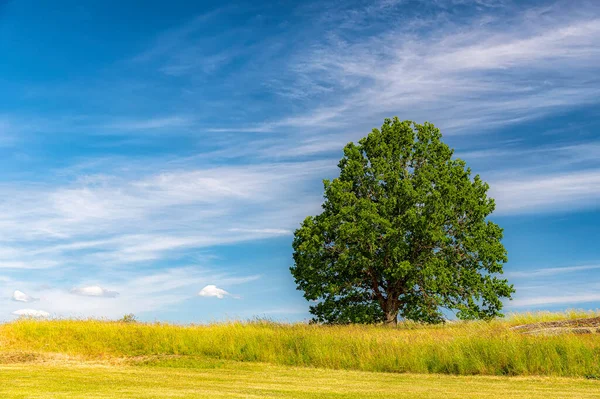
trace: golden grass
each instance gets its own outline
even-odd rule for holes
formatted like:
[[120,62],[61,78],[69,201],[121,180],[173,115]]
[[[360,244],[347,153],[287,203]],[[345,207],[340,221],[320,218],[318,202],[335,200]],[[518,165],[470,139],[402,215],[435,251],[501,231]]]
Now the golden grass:
[[452,376],[379,373],[339,370],[330,370],[277,366],[260,363],[220,362],[214,367],[187,369],[174,369],[100,365],[96,364],[17,364],[0,366],[0,397],[4,399],[23,398],[47,399],[52,398],[115,398],[327,398],[348,399],[369,398],[474,399],[588,399],[600,397],[600,382],[580,379],[523,377]]
[[163,324],[125,323],[89,320],[52,320],[48,321],[20,320],[0,326],[0,352],[33,354],[40,353],[58,353],[88,360],[147,357],[162,359],[159,366],[194,368],[200,359],[209,359],[267,363],[278,365],[400,373],[429,373],[467,375],[538,375],[600,378],[600,335],[586,335],[566,334],[555,336],[539,336],[523,335],[509,329],[519,324],[594,316],[598,313],[569,312],[561,314],[547,313],[511,315],[508,319],[489,322],[454,322],[439,326],[425,326],[414,323],[403,323],[397,329],[378,326],[324,326],[300,324],[280,324],[268,322],[231,323],[190,326]]

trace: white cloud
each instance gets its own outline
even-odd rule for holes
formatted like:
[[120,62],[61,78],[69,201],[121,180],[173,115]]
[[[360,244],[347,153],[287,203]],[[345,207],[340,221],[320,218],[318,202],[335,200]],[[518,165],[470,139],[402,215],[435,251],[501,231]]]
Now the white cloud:
[[47,318],[50,317],[50,313],[49,313],[45,311],[32,309],[20,309],[15,311],[13,311],[12,314],[13,315],[21,317]]
[[82,296],[95,297],[100,297],[113,298],[118,297],[119,293],[115,291],[108,290],[99,286],[86,286],[82,287],[74,288],[70,291],[73,294]]
[[155,38],[151,47],[142,53],[135,56],[129,61],[136,63],[145,62],[159,58],[171,58],[179,51],[181,47],[185,45],[187,37],[205,26],[211,21],[227,11],[228,7],[222,7],[196,16],[186,23],[182,25],[168,30],[162,33],[156,38]]
[[189,118],[181,116],[167,116],[169,117],[135,119],[115,121],[109,124],[98,126],[102,129],[121,131],[143,131],[178,128],[188,127],[194,124],[193,120]]
[[19,290],[15,290],[13,293],[12,298],[13,301],[22,302],[34,302],[39,300],[39,298],[35,298]]
[[[577,142],[566,145],[545,145],[538,147],[532,147],[526,148],[518,147],[518,142],[508,143],[510,145],[504,145],[504,143],[499,143],[493,148],[488,148],[477,150],[462,151],[455,154],[458,158],[468,160],[474,160],[483,159],[492,165],[488,168],[492,170],[494,160],[513,162],[521,160],[525,157],[528,161],[528,167],[539,165],[546,170],[562,170],[564,173],[565,167],[570,167],[582,164],[587,164],[600,165],[600,143],[596,140],[589,141]],[[547,161],[550,156],[553,160],[552,164],[548,165]],[[567,129],[562,133],[567,134],[572,133]],[[546,131],[547,134],[551,132]]]
[[[430,63],[449,71],[456,70],[489,70],[513,68],[517,66],[527,66],[537,69],[545,69],[549,67],[548,63],[555,62],[568,62],[572,59],[577,61],[586,59],[588,63],[600,55],[600,49],[594,38],[600,31],[600,19],[591,19],[586,20],[569,21],[560,26],[553,24],[554,30],[545,25],[540,32],[525,31],[525,37],[509,36],[504,32],[478,41],[469,43],[471,38],[464,35],[452,36],[439,44],[442,46],[450,44],[449,50],[431,58]],[[463,45],[466,38],[468,45]]]
[[266,132],[282,126],[302,128],[305,132],[307,127],[355,126],[365,119],[373,119],[394,114],[417,121],[432,120],[446,132],[479,133],[487,129],[539,118],[558,109],[564,110],[582,105],[597,103],[600,90],[594,79],[600,59],[600,46],[596,39],[600,31],[597,7],[588,4],[588,11],[569,12],[560,6],[547,9],[514,10],[512,14],[485,14],[465,24],[441,18],[445,13],[414,19],[420,26],[412,26],[409,19],[401,25],[374,20],[370,22],[383,25],[377,34],[365,37],[362,24],[354,28],[349,23],[347,30],[355,35],[332,31],[316,44],[290,57],[290,65],[281,82],[281,86],[299,85],[290,92],[309,91],[319,82],[327,82],[329,90],[320,93],[314,107],[308,106],[305,112],[256,126]]
[[518,175],[490,181],[490,196],[494,198],[496,202],[498,214],[538,213],[559,210],[564,210],[568,211],[597,206],[600,195],[600,170],[585,170],[566,173],[545,175],[541,174]]
[[510,306],[515,307],[540,306],[544,306],[586,303],[600,301],[600,293],[594,292],[590,292],[588,293],[574,294],[550,296],[538,296],[520,299],[516,299],[510,302]]
[[[41,297],[46,311],[57,317],[79,317],[118,318],[128,313],[133,313],[142,318],[146,312],[164,311],[192,299],[198,295],[197,287],[214,283],[217,287],[222,286],[232,287],[256,281],[262,277],[258,275],[241,275],[206,267],[191,266],[161,269],[153,271],[133,269],[122,269],[102,272],[102,275],[110,280],[99,280],[99,285],[83,285],[78,288],[77,294],[86,294],[75,297],[73,292],[59,287],[60,283],[42,286],[37,283],[10,280],[0,286],[0,294],[7,291],[9,285],[18,284],[25,287],[24,291],[35,288]],[[15,311],[15,303],[0,303],[0,316]],[[115,296],[108,300],[100,300],[99,295],[109,295],[119,291],[119,296]],[[61,283],[64,278],[64,273],[56,271],[55,275]],[[109,285],[113,287],[110,291],[102,287]],[[44,278],[47,282],[49,278],[47,273]]]
[[553,276],[568,273],[575,273],[581,271],[593,270],[600,269],[600,265],[582,265],[580,266],[558,267],[537,269],[532,271],[525,271],[521,272],[517,271],[504,273],[506,277],[524,277],[528,278],[530,277],[534,278],[538,277]]
[[228,292],[220,288],[219,288],[215,285],[206,285],[198,294],[198,296],[205,297],[215,297],[219,299],[222,299],[229,296],[234,297],[233,295],[232,295]]
[[[0,186],[0,196],[5,199],[0,205],[0,243],[0,267],[17,269],[30,268],[73,267],[123,265],[136,262],[151,262],[168,257],[172,258],[193,249],[286,235],[307,215],[318,209],[320,197],[308,193],[308,185],[317,183],[336,167],[328,161],[308,161],[304,162],[203,168],[180,163],[173,166],[166,162],[141,170],[134,176],[106,175],[101,179],[81,179],[58,186],[17,184]],[[300,204],[296,203],[299,195],[307,199]]]

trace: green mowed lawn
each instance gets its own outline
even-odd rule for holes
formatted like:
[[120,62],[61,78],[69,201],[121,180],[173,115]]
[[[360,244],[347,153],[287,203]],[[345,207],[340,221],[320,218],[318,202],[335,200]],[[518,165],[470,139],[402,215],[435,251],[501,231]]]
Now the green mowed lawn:
[[538,377],[503,377],[428,375],[380,373],[277,366],[255,363],[220,362],[208,367],[191,368],[156,367],[53,362],[8,364],[0,366],[0,398],[230,398],[446,398],[519,398],[536,399],[600,398],[600,381],[581,379]]

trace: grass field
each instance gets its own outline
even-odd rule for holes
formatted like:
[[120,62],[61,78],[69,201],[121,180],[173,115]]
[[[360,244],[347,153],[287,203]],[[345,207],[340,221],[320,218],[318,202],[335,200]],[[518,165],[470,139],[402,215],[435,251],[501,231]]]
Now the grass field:
[[300,324],[278,324],[265,321],[188,326],[84,320],[21,320],[0,325],[0,398],[78,398],[251,397],[423,398],[600,398],[600,334],[527,335],[510,329],[519,324],[597,316],[597,313],[570,312],[566,314],[517,315],[505,320],[487,322],[449,323],[439,326],[427,326],[404,322],[396,328],[372,326],[323,326]]
[[24,364],[0,366],[0,398],[8,398],[234,398],[426,398],[437,399],[441,398],[562,399],[600,398],[600,382],[578,379],[527,377],[496,377],[399,374],[330,370],[276,366],[258,363],[220,362],[214,368],[192,369],[179,368],[116,366],[80,364]]
[[266,322],[232,323],[192,326],[181,326],[169,324],[126,323],[97,321],[59,320],[42,321],[24,320],[0,325],[0,352],[47,353],[59,353],[88,360],[174,355],[222,360],[260,362],[290,366],[304,366],[334,369],[405,373],[430,373],[464,375],[537,375],[575,377],[600,377],[600,334],[563,334],[555,336],[528,335],[510,330],[511,326],[532,322],[587,316],[592,314],[571,313],[567,314],[544,314],[515,316],[506,321],[454,323],[438,326],[427,326],[410,323],[401,324],[398,328],[371,326],[325,326],[301,324],[279,324]]

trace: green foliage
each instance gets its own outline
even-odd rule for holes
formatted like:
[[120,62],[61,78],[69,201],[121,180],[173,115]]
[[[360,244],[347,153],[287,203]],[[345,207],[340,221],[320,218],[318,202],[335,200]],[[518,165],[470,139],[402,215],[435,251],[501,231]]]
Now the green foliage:
[[477,175],[471,178],[471,171],[462,160],[452,158],[453,152],[441,139],[441,132],[430,123],[419,124],[394,118],[385,120],[381,130],[375,129],[357,144],[349,143],[344,149],[344,156],[339,163],[340,176],[332,181],[325,180],[323,212],[316,216],[307,217],[296,232],[293,245],[295,263],[291,270],[299,289],[304,291],[305,299],[318,302],[310,308],[315,321],[330,323],[397,323],[398,314],[405,319],[431,323],[443,322],[442,308],[453,310],[460,319],[489,319],[501,314],[502,305],[501,298],[509,298],[515,289],[499,276],[507,259],[506,251],[501,242],[503,230],[487,219],[495,207],[493,199],[487,197],[488,185]]
[[130,314],[125,314],[122,318],[118,319],[117,322],[126,323],[133,323],[137,322],[137,317],[132,313],[128,313]]

